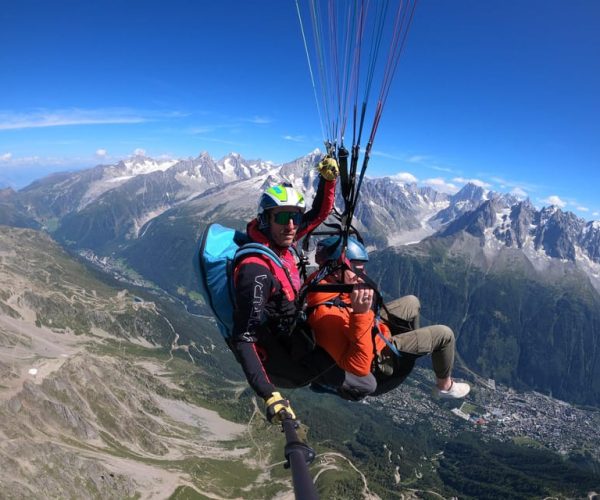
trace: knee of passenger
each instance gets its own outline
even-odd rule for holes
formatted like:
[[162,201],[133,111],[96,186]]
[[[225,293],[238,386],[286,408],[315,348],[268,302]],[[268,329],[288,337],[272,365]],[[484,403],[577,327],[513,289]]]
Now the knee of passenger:
[[452,329],[449,327],[445,325],[438,325],[440,338],[441,337],[442,338],[445,345],[454,344],[455,342],[455,337]]
[[410,309],[410,310],[415,312],[414,315],[415,315],[419,314],[420,308],[420,300],[414,295],[409,295],[405,297],[407,304]]
[[391,314],[407,321],[411,321],[420,314],[420,301],[415,295],[407,295],[392,301],[387,305],[387,309]]

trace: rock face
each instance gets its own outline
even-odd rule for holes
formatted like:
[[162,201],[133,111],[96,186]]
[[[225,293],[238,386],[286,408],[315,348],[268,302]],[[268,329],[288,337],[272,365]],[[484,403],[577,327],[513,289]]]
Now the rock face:
[[460,191],[449,198],[449,206],[438,213],[434,218],[444,224],[452,221],[464,214],[475,209],[487,199],[487,194],[483,188],[472,184],[468,184],[460,190]]
[[39,229],[41,225],[32,215],[28,213],[27,209],[20,200],[19,194],[9,187],[5,189],[0,189],[0,224],[16,227]]
[[600,262],[600,221],[590,221],[584,226],[579,239],[580,246],[593,262]]
[[546,207],[538,211],[527,200],[511,205],[503,197],[493,197],[481,203],[477,208],[462,215],[448,224],[439,232],[439,236],[446,237],[464,231],[479,238],[482,245],[492,240],[496,240],[509,248],[528,249],[551,258],[575,262],[583,257],[599,265],[599,229],[600,225],[598,221],[586,222],[572,213],[563,211],[557,207]]
[[509,225],[503,220],[504,224],[494,230],[494,234],[500,241],[504,241],[507,247],[515,247],[522,249],[529,238],[530,230],[533,225],[536,214],[535,208],[527,201],[515,205],[511,208],[509,220]]

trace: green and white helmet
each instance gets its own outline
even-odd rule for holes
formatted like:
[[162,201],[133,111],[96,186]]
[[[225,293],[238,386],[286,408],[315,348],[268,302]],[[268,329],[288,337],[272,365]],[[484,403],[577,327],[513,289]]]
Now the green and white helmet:
[[264,216],[267,211],[277,207],[295,207],[300,208],[301,212],[305,212],[306,206],[304,196],[288,183],[283,183],[268,188],[264,191],[259,200],[258,209],[258,215],[261,225],[267,224],[266,217]]

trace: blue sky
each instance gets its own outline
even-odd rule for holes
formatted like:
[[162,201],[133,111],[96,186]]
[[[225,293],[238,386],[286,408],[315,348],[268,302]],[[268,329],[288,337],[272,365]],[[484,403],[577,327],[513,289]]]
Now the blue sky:
[[[16,0],[3,3],[0,16],[0,184],[18,187],[52,171],[91,167],[100,163],[113,163],[140,150],[153,157],[194,157],[204,150],[217,159],[232,151],[246,158],[286,162],[322,146],[322,135],[293,0],[173,0],[169,1],[141,0]],[[600,218],[600,2],[593,0],[420,0],[405,51],[393,84],[374,145],[368,175],[394,175],[452,193],[470,179],[494,190],[526,194],[538,207],[554,203],[588,220]]]

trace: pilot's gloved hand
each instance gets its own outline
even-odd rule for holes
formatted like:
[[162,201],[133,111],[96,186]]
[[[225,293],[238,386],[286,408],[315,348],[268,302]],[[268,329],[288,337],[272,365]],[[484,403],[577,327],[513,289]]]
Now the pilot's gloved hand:
[[317,169],[323,178],[328,181],[333,181],[338,177],[339,173],[339,169],[336,159],[331,157],[327,156],[321,160],[317,166]]
[[295,413],[292,409],[289,401],[283,398],[279,392],[273,392],[269,398],[265,398],[266,410],[266,416],[270,423],[279,424],[286,418],[296,419]]

